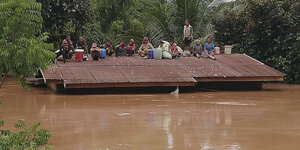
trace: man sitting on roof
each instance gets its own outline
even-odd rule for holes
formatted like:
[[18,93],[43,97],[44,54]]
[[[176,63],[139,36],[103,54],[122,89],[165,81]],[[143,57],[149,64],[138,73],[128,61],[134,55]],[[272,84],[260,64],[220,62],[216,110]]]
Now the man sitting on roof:
[[171,55],[173,59],[178,59],[180,56],[180,52],[178,51],[177,44],[173,42],[175,41],[171,40],[169,42],[170,44],[168,48],[168,51]]
[[77,44],[75,45],[77,45],[77,49],[83,49],[85,54],[87,54],[87,44],[85,39],[81,36],[80,35],[78,42],[77,40]]
[[113,47],[110,41],[108,39],[104,47],[104,48],[106,51],[106,55],[108,56],[112,56],[113,52]]
[[159,49],[163,50],[162,51],[162,58],[167,59],[172,59],[172,55],[168,52],[168,48],[167,43],[166,45],[164,41],[160,41],[160,44],[158,48]]
[[97,47],[97,43],[93,43],[92,46],[91,51],[90,49],[92,58],[94,61],[98,61],[101,53],[99,47]]
[[62,45],[61,45],[63,49],[63,50],[67,51],[67,59],[71,59],[73,54],[74,54],[73,49],[74,51],[74,47],[73,44],[71,40],[71,37],[69,36],[67,36],[65,40],[64,38]]
[[146,37],[144,37],[143,42],[138,51],[139,55],[145,58],[147,58],[149,48],[150,49],[154,49],[153,45],[150,43],[148,38]]
[[[207,57],[212,58],[210,59],[216,60],[216,58],[214,56],[214,48],[215,48],[214,44],[209,36],[207,39],[207,42],[204,46],[204,56]],[[206,55],[207,52],[208,55]]]
[[[67,59],[71,59],[74,52],[73,53],[74,47],[72,43],[71,38],[70,36],[67,36],[67,38],[63,40],[62,45],[61,43],[61,48],[59,50],[55,52],[56,56],[57,61],[58,60],[63,60],[65,63]],[[62,56],[63,59],[61,59],[60,55],[61,56]]]
[[202,53],[203,49],[201,44],[200,41],[201,40],[195,40],[195,44],[192,49],[192,53],[194,57],[201,58]]
[[122,56],[126,56],[127,51],[127,47],[124,42],[125,41],[121,40],[119,45],[117,46],[116,47],[116,55],[117,57]]
[[133,38],[132,40],[131,38],[127,47],[127,54],[128,56],[132,56],[135,52],[135,46]]

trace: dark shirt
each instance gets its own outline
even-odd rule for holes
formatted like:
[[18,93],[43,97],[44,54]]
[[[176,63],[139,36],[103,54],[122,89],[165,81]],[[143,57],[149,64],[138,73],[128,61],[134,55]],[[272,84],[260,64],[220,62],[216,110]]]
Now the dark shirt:
[[85,41],[78,41],[77,44],[77,48],[84,49],[86,52],[87,48],[87,45]]
[[124,44],[120,44],[119,46],[118,44],[118,48],[122,49],[126,48],[126,45]]

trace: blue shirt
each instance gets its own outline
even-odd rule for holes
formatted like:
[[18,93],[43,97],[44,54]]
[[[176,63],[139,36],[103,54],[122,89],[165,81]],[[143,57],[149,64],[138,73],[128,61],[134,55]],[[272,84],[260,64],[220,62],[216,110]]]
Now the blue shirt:
[[214,47],[214,44],[212,43],[211,42],[209,46],[207,42],[204,46],[205,48],[209,53],[213,51]]

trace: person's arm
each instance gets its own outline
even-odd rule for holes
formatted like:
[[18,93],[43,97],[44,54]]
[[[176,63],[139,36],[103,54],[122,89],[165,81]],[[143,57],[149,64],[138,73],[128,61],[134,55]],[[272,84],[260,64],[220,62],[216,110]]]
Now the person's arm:
[[193,39],[193,27],[191,25],[190,30],[190,39]]
[[207,50],[207,42],[204,46],[204,50]]
[[149,44],[150,49],[154,49],[153,45],[150,43]]
[[186,26],[184,26],[182,39],[184,40],[185,39],[184,35],[185,37],[185,30]]
[[66,40],[64,39],[61,45],[63,47],[64,47],[68,44],[64,44],[66,43]]
[[135,44],[133,44],[132,48],[131,46],[132,51],[135,51]]
[[171,55],[172,54],[171,45],[168,47],[168,51]]
[[84,42],[84,49],[87,50],[88,48],[87,44],[88,43]]
[[139,51],[142,51],[143,47],[143,44],[142,44],[139,49]]
[[111,45],[105,45],[105,49],[108,50],[113,50],[113,46]]
[[71,40],[68,41],[69,46],[73,48],[74,46]]
[[196,54],[195,53],[196,49],[195,51],[196,46],[194,45],[192,48],[192,54]]
[[179,51],[177,47],[177,44],[174,44],[174,54],[179,54]]

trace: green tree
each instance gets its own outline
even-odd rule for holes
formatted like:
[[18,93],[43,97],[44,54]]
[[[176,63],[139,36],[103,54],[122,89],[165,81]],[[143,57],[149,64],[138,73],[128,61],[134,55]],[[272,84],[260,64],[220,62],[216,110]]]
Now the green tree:
[[110,26],[113,22],[117,20],[121,20],[125,17],[126,13],[125,12],[135,5],[134,0],[121,0],[123,1],[117,0],[102,0],[98,1],[92,1],[92,5],[94,5],[96,6],[95,11],[97,15],[97,19],[101,24],[102,31],[105,33],[109,31]]
[[172,14],[172,18],[174,18],[173,24],[175,25],[177,34],[176,37],[182,37],[182,32],[185,20],[189,20],[190,24],[194,27],[194,36],[199,38],[206,35],[203,35],[205,28],[208,23],[210,23],[207,17],[208,13],[207,12],[209,11],[208,8],[209,3],[205,1],[197,0],[172,0],[171,2],[173,10]]
[[[27,125],[23,120],[22,122],[21,120],[14,124],[15,128],[18,132],[15,133],[8,130],[1,129],[4,125],[4,121],[0,121],[0,148],[2,150],[10,150],[14,149],[19,150],[36,150],[40,147],[45,145],[48,144],[48,141],[51,136],[51,135],[50,131],[43,129],[38,129],[41,123],[37,123],[33,125]],[[45,148],[43,149],[45,150],[49,150],[52,148],[49,146]]]
[[156,44],[162,39],[167,40],[171,38],[176,40],[177,44],[181,45],[183,28],[185,20],[189,20],[191,25],[194,27],[194,37],[199,38],[210,34],[211,30],[206,31],[211,28],[210,22],[207,18],[208,13],[209,9],[207,7],[209,4],[209,2],[196,0],[154,0],[148,1],[144,0],[142,4],[144,5],[143,8],[146,8],[142,12],[144,22],[146,22],[147,32],[149,36],[154,42]]
[[300,82],[300,69],[299,64],[300,60],[299,53],[300,55],[299,44],[300,42],[298,38],[300,33],[299,22],[300,24],[300,10],[299,1],[295,0],[285,0],[281,1],[275,0],[248,0],[246,8],[242,11],[238,12],[228,11],[224,16],[217,19],[214,23],[216,30],[216,38],[220,43],[227,44],[234,44],[234,48],[233,50],[239,53],[245,53],[287,74],[286,82]]
[[170,13],[172,11],[171,7],[167,3],[167,1],[153,0],[152,1],[144,0],[142,4],[145,9],[144,9],[142,13],[143,17],[143,22],[145,22],[147,29],[148,34],[147,34],[151,40],[152,40],[153,44],[158,45],[159,41],[163,39],[168,40],[174,37],[174,31],[176,30],[172,24],[173,22]]
[[143,21],[139,18],[141,18],[140,13],[141,9],[143,8],[139,1],[133,0],[125,0],[121,1],[115,0],[103,0],[99,1],[95,0],[91,0],[91,5],[93,6],[93,10],[95,15],[95,22],[100,25],[102,34],[101,37],[102,38],[101,42],[103,43],[107,39],[111,41],[114,45],[118,44],[119,40],[129,41],[129,39],[134,38],[137,44],[139,43],[144,35],[145,35],[145,31]]
[[47,65],[52,64],[52,61],[55,56],[49,50],[53,48],[52,44],[45,43],[48,37],[47,34],[41,34],[42,24],[43,20],[41,16],[41,5],[34,0],[5,0],[0,2],[0,70],[9,73],[18,79],[23,87],[27,87],[25,82],[25,78],[33,76],[37,73],[39,69],[46,69]]
[[73,40],[84,34],[85,30],[84,30],[87,24],[94,21],[94,15],[91,7],[90,6],[90,0],[38,0],[36,1],[42,4],[42,16],[44,20],[43,25],[43,29],[42,31],[50,33],[48,41],[49,42],[53,43],[55,47],[59,47],[62,41],[67,35],[71,35]]

